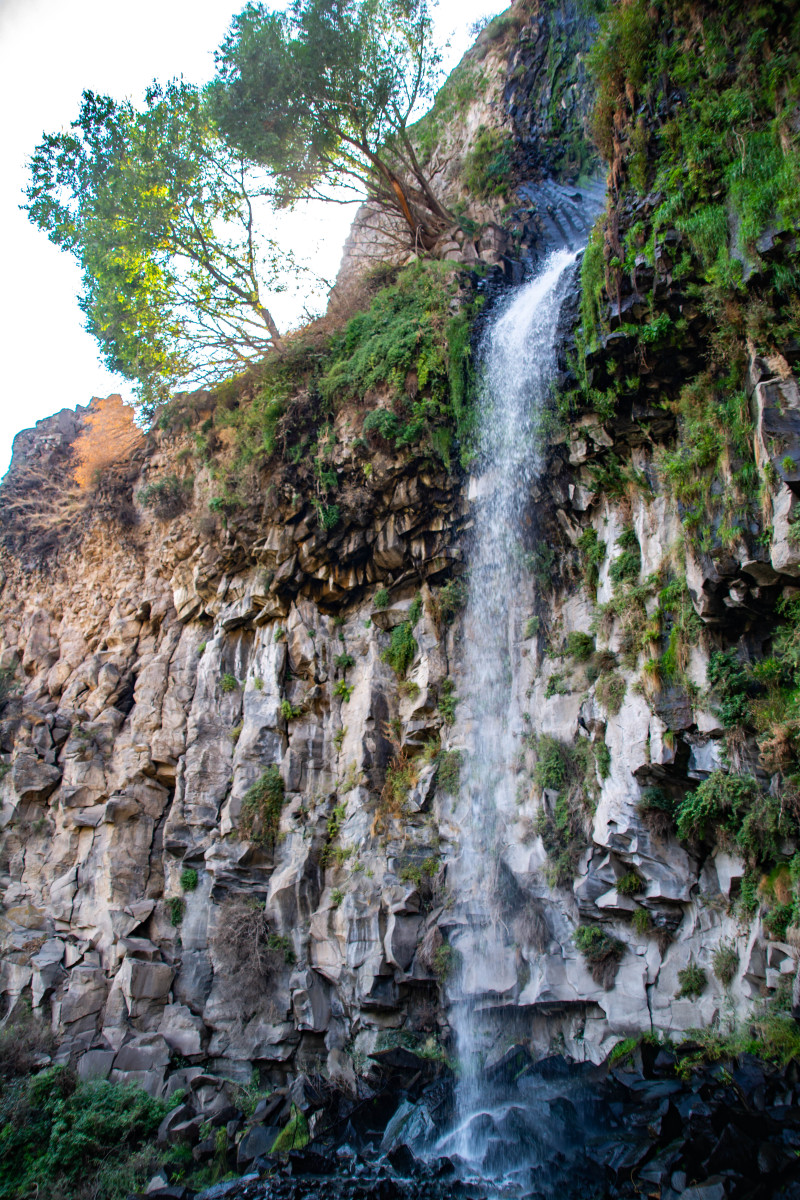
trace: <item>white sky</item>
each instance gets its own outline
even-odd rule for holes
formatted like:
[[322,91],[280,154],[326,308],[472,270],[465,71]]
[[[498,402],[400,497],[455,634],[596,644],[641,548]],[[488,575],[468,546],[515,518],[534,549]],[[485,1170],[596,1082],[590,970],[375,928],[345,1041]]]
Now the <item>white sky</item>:
[[[242,0],[51,0],[0,0],[0,227],[2,234],[0,305],[0,476],[7,470],[14,434],[52,413],[116,391],[130,399],[130,386],[101,366],[94,339],[85,331],[77,299],[81,277],[74,259],[51,244],[19,210],[27,177],[26,162],[44,132],[57,132],[77,116],[83,89],[138,100],[153,78],[163,81],[182,75],[188,82],[203,83],[213,75],[213,55],[234,15],[245,7]],[[295,251],[308,256],[321,276],[334,278],[351,215],[338,205],[321,205],[314,211],[291,215],[285,222],[287,240]],[[507,7],[503,0],[441,0],[435,14],[439,40],[451,40],[445,66],[452,67],[472,41],[468,29],[476,19]],[[276,299],[271,306],[280,325],[293,320]]]

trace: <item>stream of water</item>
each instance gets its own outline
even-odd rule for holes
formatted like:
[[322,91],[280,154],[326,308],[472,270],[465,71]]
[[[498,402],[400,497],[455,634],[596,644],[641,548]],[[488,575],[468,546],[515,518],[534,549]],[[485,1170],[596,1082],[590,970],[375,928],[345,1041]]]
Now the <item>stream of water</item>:
[[482,1030],[486,1015],[512,989],[517,970],[512,936],[500,917],[496,902],[503,847],[502,813],[513,809],[515,782],[513,762],[519,747],[513,736],[512,673],[515,659],[514,598],[530,586],[530,574],[525,575],[521,550],[524,519],[542,459],[539,425],[556,367],[556,335],[560,310],[573,274],[576,255],[571,249],[552,252],[534,278],[514,290],[488,327],[481,350],[482,386],[479,401],[479,472],[472,485],[474,520],[470,553],[470,584],[465,620],[465,697],[472,716],[471,745],[463,766],[459,816],[462,833],[460,853],[449,874],[461,923],[454,940],[462,962],[451,1011],[461,1072],[455,1125],[437,1149],[457,1156],[484,1178],[508,1176],[509,1152],[522,1137],[532,1150],[526,1131],[534,1114],[529,1103],[522,1108],[493,1093],[484,1078]]

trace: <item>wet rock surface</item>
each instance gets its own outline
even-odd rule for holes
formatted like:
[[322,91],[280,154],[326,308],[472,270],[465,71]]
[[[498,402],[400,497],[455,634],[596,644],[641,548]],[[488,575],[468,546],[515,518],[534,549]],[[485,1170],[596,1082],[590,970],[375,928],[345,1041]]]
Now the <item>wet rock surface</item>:
[[[445,1068],[419,1062],[381,1062],[384,1084],[354,1097],[308,1082],[305,1104],[314,1135],[308,1144],[279,1157],[258,1154],[244,1175],[195,1193],[177,1186],[155,1187],[148,1195],[196,1200],[308,1200],[312,1197],[469,1198],[504,1196],[535,1200],[575,1197],[599,1200],[655,1195],[665,1200],[765,1200],[800,1197],[800,1072],[795,1064],[781,1069],[748,1056],[676,1074],[676,1068],[695,1048],[687,1045],[676,1053],[644,1044],[619,1067],[571,1062],[558,1056],[532,1062],[524,1047],[514,1048],[487,1088],[485,1110],[471,1117],[467,1131],[454,1111],[453,1078]],[[279,1095],[251,1118],[249,1137],[259,1130],[286,1098]]]

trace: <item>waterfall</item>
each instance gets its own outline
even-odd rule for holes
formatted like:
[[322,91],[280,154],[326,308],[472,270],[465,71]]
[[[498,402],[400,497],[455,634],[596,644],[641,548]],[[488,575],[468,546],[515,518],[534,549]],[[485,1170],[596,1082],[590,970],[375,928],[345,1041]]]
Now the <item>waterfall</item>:
[[542,458],[539,428],[555,370],[555,342],[560,309],[570,281],[576,254],[562,249],[551,254],[535,277],[514,291],[489,325],[480,351],[482,384],[478,401],[479,441],[478,473],[472,484],[473,524],[469,563],[469,594],[465,617],[464,673],[460,685],[468,715],[466,736],[469,746],[463,767],[457,818],[461,831],[460,852],[448,875],[458,916],[450,940],[459,952],[460,968],[450,990],[452,1024],[455,1030],[460,1074],[455,1125],[439,1149],[459,1156],[486,1177],[507,1170],[501,1146],[509,1140],[507,1104],[493,1113],[483,1074],[481,1035],[484,1011],[505,1003],[518,978],[513,937],[502,922],[497,902],[502,875],[504,814],[514,813],[515,799],[514,759],[519,750],[512,696],[512,677],[519,632],[514,623],[515,600],[523,592],[530,608],[530,574],[525,572],[522,545],[523,526]]

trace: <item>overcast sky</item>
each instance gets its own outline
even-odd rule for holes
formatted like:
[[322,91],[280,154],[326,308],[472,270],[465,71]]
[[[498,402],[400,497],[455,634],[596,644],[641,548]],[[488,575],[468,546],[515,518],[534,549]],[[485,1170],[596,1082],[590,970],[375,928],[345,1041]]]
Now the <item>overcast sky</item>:
[[[0,0],[0,227],[2,231],[2,285],[0,292],[0,476],[7,468],[14,434],[52,413],[116,391],[130,399],[130,387],[100,364],[95,341],[85,332],[77,298],[81,279],[73,257],[58,250],[18,211],[27,176],[26,161],[44,132],[58,132],[77,116],[83,89],[139,100],[152,79],[166,80],[181,75],[189,82],[202,83],[213,75],[213,52],[223,38],[232,17],[245,6],[242,0],[37,0]],[[317,272],[330,279],[335,275],[349,222],[347,211],[334,204],[286,220],[285,235],[295,250],[312,258]],[[479,18],[503,10],[503,0],[441,0],[435,14],[439,39],[450,38],[448,65],[452,67],[470,43],[469,27]],[[273,306],[281,323],[280,303]]]

